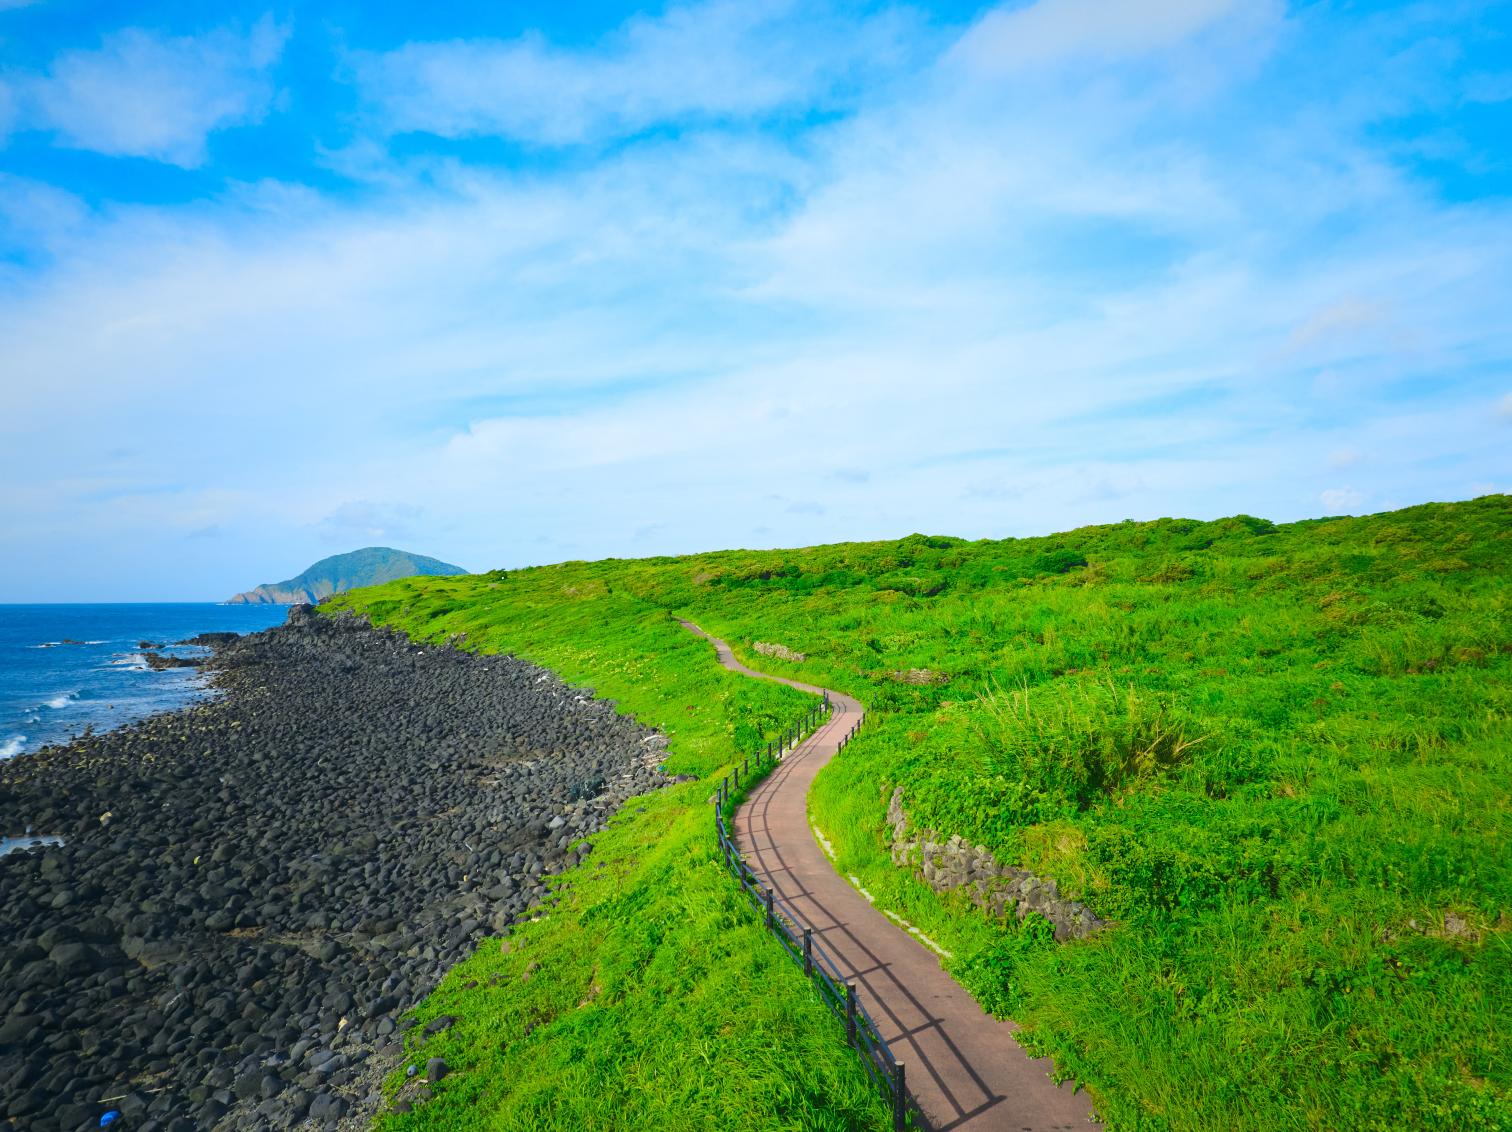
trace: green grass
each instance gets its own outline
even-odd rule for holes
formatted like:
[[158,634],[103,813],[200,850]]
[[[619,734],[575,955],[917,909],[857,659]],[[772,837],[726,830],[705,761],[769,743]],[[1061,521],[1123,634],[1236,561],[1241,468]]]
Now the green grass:
[[[424,636],[466,631],[473,646],[515,649],[596,687],[648,723],[673,729],[676,758],[693,773],[713,773],[761,719],[802,711],[765,685],[724,680],[703,643],[679,640],[673,611],[728,639],[749,665],[858,695],[873,713],[868,727],[818,779],[810,807],[850,873],[953,954],[946,965],[987,1005],[1024,1023],[1026,1041],[1089,1086],[1111,1126],[1123,1129],[1512,1128],[1512,797],[1512,609],[1512,500],[1495,495],[1474,502],[1279,526],[1254,518],[1114,524],[1040,539],[975,542],[917,535],[894,542],[558,566],[456,579],[414,579],[348,596],[343,602]],[[891,864],[881,838],[886,799],[899,784],[914,824],[964,836],[1058,883],[1115,925],[1089,940],[1055,945],[1042,922],[995,924],[956,895],[939,896]],[[685,857],[712,861],[703,786],[687,785],[633,815],[600,848],[650,862],[681,843]],[[781,982],[782,952],[758,936],[730,961],[741,974],[721,1008],[733,1033]],[[608,1023],[595,1039],[636,1053],[632,1065],[597,1064],[611,1093],[628,1074],[680,1098],[690,1067],[663,1063]],[[539,1111],[508,1108],[550,1083],[569,1038],[538,1030],[542,1061],[513,1061],[500,1112],[522,1121]],[[665,1026],[713,1018],[691,986],[659,1000]],[[602,897],[576,881],[551,919],[587,923]],[[607,940],[572,955],[582,980],[620,943]],[[855,1106],[833,1108],[834,1120],[876,1120],[852,1074]],[[753,654],[754,641],[780,643],[808,655],[800,664]],[[713,948],[714,926],[689,915],[685,938]],[[650,820],[665,805],[699,815],[687,828]],[[785,1126],[752,1099],[749,1127]],[[822,1007],[803,1000],[816,1042],[826,1030]],[[660,880],[693,886],[698,870],[667,867]],[[643,910],[621,909],[628,940]],[[710,872],[708,898],[734,884]]]
[[[379,1121],[383,1129],[845,1129],[889,1127],[887,1110],[801,971],[767,938],[759,916],[732,882],[715,852],[709,781],[683,783],[632,802],[600,836],[585,864],[557,878],[553,901],[536,921],[516,926],[507,949],[492,940],[452,971],[416,1013],[421,1023],[447,1013],[460,1021],[424,1042],[413,1032],[413,1061],[444,1056],[452,1072],[434,1086],[434,1099]],[[560,606],[528,606],[506,599],[444,614],[428,604],[376,600],[374,616],[431,637],[466,630],[469,647],[527,655],[619,702],[620,709],[662,724],[671,736],[667,769],[710,779],[807,712],[814,698],[783,687],[739,678],[715,667],[712,649],[665,618],[608,600],[572,602],[570,593]],[[416,1085],[398,1076],[387,1085],[391,1095],[410,1098]]]

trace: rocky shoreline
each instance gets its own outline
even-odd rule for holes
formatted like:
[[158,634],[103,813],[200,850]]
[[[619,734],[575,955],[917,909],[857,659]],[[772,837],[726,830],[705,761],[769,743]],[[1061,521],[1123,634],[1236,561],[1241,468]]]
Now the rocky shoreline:
[[297,606],[285,626],[220,645],[210,666],[221,695],[208,703],[0,764],[0,836],[35,830],[65,841],[0,857],[0,1129],[75,1132],[116,1111],[115,1129],[168,1130],[362,1126],[377,1108],[377,1085],[402,1051],[403,1014],[485,935],[500,933],[546,894],[546,877],[583,857],[581,839],[599,829],[627,798],[661,786],[662,738],[544,670],[514,659],[417,644],[352,618],[324,618]]

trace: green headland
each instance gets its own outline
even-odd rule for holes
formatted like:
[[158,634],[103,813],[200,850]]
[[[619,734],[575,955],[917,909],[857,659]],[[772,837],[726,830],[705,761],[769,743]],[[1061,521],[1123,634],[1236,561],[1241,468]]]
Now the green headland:
[[[536,919],[455,969],[418,1014],[460,1018],[424,1046],[453,1067],[430,1101],[384,1119],[383,1128],[883,1128],[888,1120],[834,1022],[717,863],[709,825],[711,780],[806,708],[806,696],[725,673],[673,617],[681,614],[731,642],[747,665],[850,692],[868,707],[869,728],[823,772],[810,799],[812,820],[836,846],[840,867],[951,953],[945,965],[990,1009],[1020,1021],[1025,1043],[1086,1085],[1113,1130],[1512,1128],[1512,497],[1491,496],[1382,514],[1277,525],[1255,517],[1115,523],[1042,538],[970,542],[948,537],[560,565],[471,576],[412,578],[333,597],[322,610],[352,609],[418,637],[525,656],[593,689],[670,737],[668,771],[699,777],[630,804]],[[883,819],[899,786],[912,824],[969,839],[1090,906],[1108,927],[1061,943],[1039,917],[993,919],[958,893],[939,894],[890,858]]]
[[277,583],[266,583],[227,599],[229,604],[293,604],[317,602],[334,594],[413,576],[453,576],[468,573],[463,568],[426,556],[386,547],[367,547],[321,559],[293,578]]

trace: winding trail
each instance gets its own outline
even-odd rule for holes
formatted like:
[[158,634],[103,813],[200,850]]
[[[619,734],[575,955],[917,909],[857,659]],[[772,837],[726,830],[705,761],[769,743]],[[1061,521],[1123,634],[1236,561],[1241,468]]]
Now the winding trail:
[[[843,737],[863,716],[859,701],[829,689],[834,713],[807,741],[789,753],[737,811],[733,833],[751,870],[806,920],[841,970],[856,983],[859,995],[897,1057],[905,1063],[909,1088],[934,1132],[1058,1132],[1094,1128],[1088,1095],[1050,1081],[1051,1059],[1031,1059],[1014,1039],[1015,1024],[992,1019],[940,966],[935,954],[890,921],[836,871],[809,825],[806,796],[817,773],[836,752]],[[752,677],[774,680],[817,695],[826,689],[749,669],[735,659],[727,643],[682,620],[686,629],[711,641],[724,667]]]

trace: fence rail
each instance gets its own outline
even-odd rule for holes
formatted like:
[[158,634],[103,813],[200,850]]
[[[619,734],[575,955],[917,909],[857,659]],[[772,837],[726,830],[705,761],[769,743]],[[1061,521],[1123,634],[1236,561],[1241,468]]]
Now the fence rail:
[[[857,995],[855,984],[847,979],[818,938],[814,929],[791,905],[777,897],[748,866],[730,834],[725,815],[733,794],[753,785],[805,739],[834,708],[827,693],[820,704],[756,755],[747,758],[719,783],[715,799],[715,824],[719,848],[727,867],[763,915],[766,926],[815,984],[822,1002],[845,1023],[848,1043],[859,1052],[864,1070],[891,1104],[894,1132],[903,1132],[915,1107],[907,1090],[903,1063],[897,1059]],[[850,742],[862,727],[859,719],[840,740],[841,747]]]

